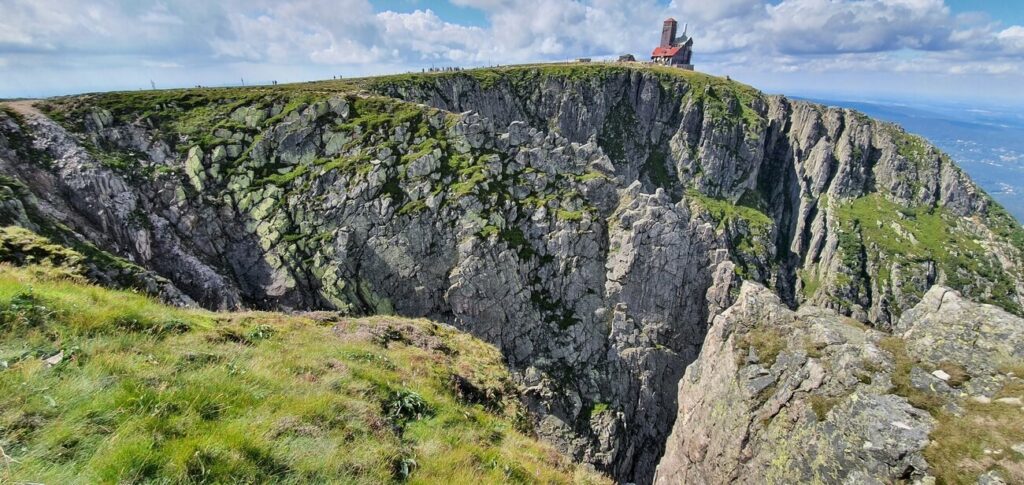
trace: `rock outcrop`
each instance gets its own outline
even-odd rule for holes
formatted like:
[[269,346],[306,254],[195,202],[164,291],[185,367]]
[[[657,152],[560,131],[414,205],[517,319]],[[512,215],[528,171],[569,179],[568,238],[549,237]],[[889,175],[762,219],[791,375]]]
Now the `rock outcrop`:
[[[937,282],[1019,314],[1024,285],[1020,269],[1024,232],[942,154],[899,129],[847,111],[763,95],[752,88],[696,73],[612,66],[549,66],[269,88],[109,94],[55,99],[39,105],[47,112],[0,113],[0,172],[12,195],[1,198],[0,217],[81,251],[92,266],[134,268],[112,283],[144,289],[174,302],[216,309],[329,309],[430,318],[451,323],[499,346],[514,373],[539,433],[583,460],[623,481],[650,482],[676,413],[678,380],[702,350],[710,318],[732,305],[742,279],[771,287],[783,306],[811,303],[887,330]],[[800,361],[791,372],[809,372]]]
[[463,73],[433,77],[380,78],[372,84],[378,92],[456,112],[474,110],[503,126],[514,120],[526,121],[537,129],[554,131],[575,142],[596,141],[608,155],[622,181],[640,180],[646,193],[661,187],[675,200],[702,196],[754,208],[771,220],[767,228],[729,227],[732,255],[746,278],[772,285],[788,305],[810,302],[884,327],[890,325],[933,284],[947,284],[967,291],[971,297],[1022,312],[1022,240],[1006,238],[1018,224],[983,193],[952,161],[921,138],[853,111],[765,95],[745,86],[702,75],[647,69],[565,66],[539,69],[509,68],[495,78]]
[[1024,479],[1011,447],[1024,435],[1018,421],[1024,416],[1020,403],[1024,382],[1008,364],[1024,362],[1024,320],[992,306],[971,303],[949,288],[934,286],[919,304],[904,314],[893,336],[874,330],[830,310],[809,306],[793,311],[783,305],[776,295],[758,284],[744,283],[735,304],[715,318],[699,358],[689,367],[679,386],[679,412],[656,476],[655,483],[890,483],[894,482],[933,483],[937,474],[947,483],[968,483],[990,474],[1012,484]]

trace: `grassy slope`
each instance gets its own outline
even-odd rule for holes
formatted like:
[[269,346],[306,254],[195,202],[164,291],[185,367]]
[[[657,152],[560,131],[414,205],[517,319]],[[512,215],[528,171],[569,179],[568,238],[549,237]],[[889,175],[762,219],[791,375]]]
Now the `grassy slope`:
[[[1015,291],[1012,282],[997,261],[991,257],[988,250],[963,225],[961,221],[944,210],[926,207],[901,207],[877,194],[873,194],[837,205],[837,213],[842,229],[840,240],[847,258],[855,258],[861,245],[853,239],[858,232],[863,239],[869,260],[875,262],[886,261],[903,265],[933,261],[946,277],[943,283],[959,288],[967,287],[978,274],[991,283],[991,288],[984,293],[971,295],[981,302],[994,304],[1019,315],[1021,310],[1011,297]],[[1022,231],[1012,220],[1001,221],[990,215],[986,223],[995,230],[1001,228],[1000,223],[1004,223],[1007,232],[998,236],[1010,242],[1021,237]],[[891,285],[891,266],[880,263],[878,275],[874,275],[880,285]],[[857,268],[857,262],[849,261],[848,266]],[[1002,211],[1001,207],[995,204],[995,210]]]
[[[7,457],[0,457],[0,482],[93,483],[184,481],[379,483],[407,479],[421,483],[601,481],[576,468],[550,448],[516,430],[518,404],[500,397],[507,375],[495,349],[468,336],[427,322],[378,318],[332,322],[323,318],[262,313],[224,314],[169,308],[143,296],[86,285],[42,265],[20,268],[0,264],[0,446]],[[459,375],[492,395],[476,404],[454,397],[450,376]],[[45,360],[62,352],[62,359],[53,366]]]

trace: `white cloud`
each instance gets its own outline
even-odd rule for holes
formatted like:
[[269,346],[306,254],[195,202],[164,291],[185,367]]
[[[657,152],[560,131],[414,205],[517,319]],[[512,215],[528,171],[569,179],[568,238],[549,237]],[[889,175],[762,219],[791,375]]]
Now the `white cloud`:
[[996,37],[1000,43],[1008,52],[1024,56],[1024,27],[1020,26],[1012,26],[999,32]]
[[810,54],[885,51],[905,48],[918,49],[940,49],[946,46],[952,29],[949,11],[942,0],[859,0],[847,2],[834,2],[826,0],[786,0],[774,6],[767,6],[768,16],[759,26],[764,30],[763,38],[781,52]]
[[159,68],[162,69],[175,69],[185,67],[179,63],[173,62],[166,62],[146,60],[142,60],[141,65],[145,67]]
[[444,21],[430,10],[405,14],[388,11],[376,15],[376,19],[381,25],[383,37],[398,48],[397,57],[402,58],[411,54],[426,59],[447,60],[457,62],[480,62],[486,54],[490,39],[488,33],[483,28],[458,25]]
[[336,68],[364,72],[382,69],[409,69],[432,64],[478,65],[607,56],[630,52],[644,59],[658,40],[661,21],[670,16],[687,23],[694,38],[697,67],[723,73],[741,69],[783,73],[815,72],[938,73],[965,76],[1021,76],[1024,57],[1024,26],[1004,26],[981,15],[953,15],[943,0],[673,0],[667,4],[659,0],[449,0],[452,4],[479,10],[488,23],[485,27],[461,25],[426,7],[410,12],[375,11],[372,0],[87,0],[1,0],[0,54],[11,63],[54,69],[115,67],[116,62],[134,62],[116,67],[166,69],[181,66],[186,73],[201,66],[214,72],[218,66],[304,66],[301,72]]

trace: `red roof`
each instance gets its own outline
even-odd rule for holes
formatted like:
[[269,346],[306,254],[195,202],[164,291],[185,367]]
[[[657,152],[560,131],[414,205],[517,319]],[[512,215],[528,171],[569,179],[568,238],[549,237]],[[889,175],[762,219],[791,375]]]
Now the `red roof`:
[[656,47],[652,53],[652,57],[672,57],[676,55],[683,46],[673,46],[671,47]]

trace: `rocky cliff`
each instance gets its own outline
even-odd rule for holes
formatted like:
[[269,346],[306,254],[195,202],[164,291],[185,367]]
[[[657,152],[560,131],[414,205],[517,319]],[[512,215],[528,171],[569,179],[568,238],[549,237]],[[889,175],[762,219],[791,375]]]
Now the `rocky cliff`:
[[169,301],[218,309],[341,309],[356,313],[389,313],[447,321],[499,346],[513,372],[541,435],[620,480],[650,481],[676,416],[678,379],[701,351],[711,319],[734,303],[742,279],[767,286],[788,307],[809,303],[888,332],[937,283],[1018,314],[1022,305],[1024,231],[948,159],[921,139],[856,113],[761,94],[752,88],[706,75],[658,68],[553,65],[258,88],[120,93],[54,99],[0,113],[0,158],[4,223],[17,224],[81,250],[94,279],[160,294]]
[[688,368],[679,388],[679,412],[656,478],[655,483],[935,483],[936,475],[944,483],[1019,483],[1024,480],[1024,427],[1020,426],[1024,388],[1024,320],[992,306],[971,303],[949,288],[934,286],[915,307],[905,313],[892,334],[883,333],[825,309],[807,306],[793,312],[765,287],[745,282],[735,304],[715,318],[699,359]]
[[770,283],[789,305],[811,302],[885,327],[916,302],[931,285],[947,281],[972,296],[1021,313],[1021,243],[1019,226],[943,154],[923,140],[893,125],[872,120],[857,112],[767,96],[749,87],[700,74],[646,69],[565,67],[509,70],[491,78],[481,73],[426,78],[414,76],[378,79],[372,84],[379,92],[457,112],[472,110],[504,125],[521,119],[537,129],[556,132],[577,143],[595,141],[611,160],[622,183],[641,181],[644,193],[663,188],[673,201],[712,199],[755,210],[745,223],[721,224],[730,237],[730,250],[744,278]]

